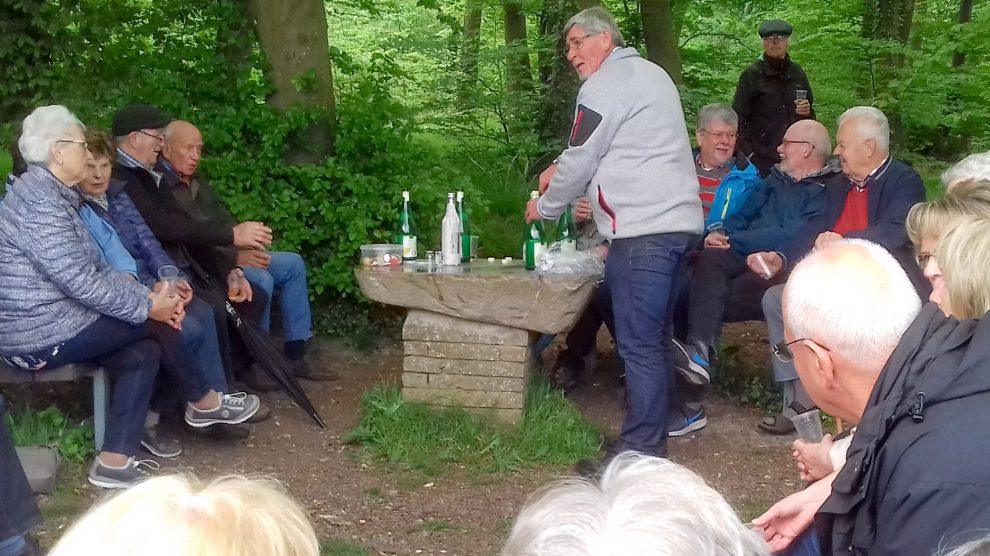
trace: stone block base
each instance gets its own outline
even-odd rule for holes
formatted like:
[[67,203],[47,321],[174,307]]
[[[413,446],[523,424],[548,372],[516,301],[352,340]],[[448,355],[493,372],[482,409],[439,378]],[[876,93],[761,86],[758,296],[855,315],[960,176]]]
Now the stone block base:
[[440,406],[454,406],[491,416],[504,423],[517,424],[521,421],[527,385],[534,367],[532,355],[532,334],[527,331],[499,325],[476,322],[420,310],[410,310],[403,327],[404,359],[402,379],[404,398],[408,401]]

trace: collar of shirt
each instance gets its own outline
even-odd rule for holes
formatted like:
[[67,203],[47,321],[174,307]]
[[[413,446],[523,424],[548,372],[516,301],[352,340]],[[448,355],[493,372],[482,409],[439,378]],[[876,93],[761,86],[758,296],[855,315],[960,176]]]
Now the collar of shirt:
[[163,168],[168,172],[172,174],[178,178],[179,182],[187,186],[190,186],[193,178],[193,176],[186,176],[179,173],[166,159],[162,158],[161,160]]
[[868,174],[864,180],[860,181],[850,178],[851,183],[860,191],[865,190],[873,180],[874,176],[880,175],[884,172],[880,171],[885,168],[890,159],[889,154],[875,169]]
[[706,171],[711,171],[718,170],[724,168],[728,165],[733,162],[733,158],[730,158],[728,161],[721,165],[709,168],[702,163],[700,157],[700,152],[695,158],[696,165],[702,167]]
[[159,173],[151,169],[147,168],[127,153],[119,148],[117,148],[117,161],[121,164],[130,168],[146,170],[153,178],[157,186],[160,185],[162,174]]

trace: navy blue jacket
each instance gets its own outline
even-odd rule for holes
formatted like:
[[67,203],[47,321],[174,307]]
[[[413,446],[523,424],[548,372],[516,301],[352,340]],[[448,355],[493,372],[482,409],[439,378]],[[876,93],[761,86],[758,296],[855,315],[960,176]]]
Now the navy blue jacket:
[[[925,201],[926,193],[922,179],[914,169],[900,161],[890,158],[867,180],[868,192],[868,227],[861,231],[848,233],[845,237],[866,239],[884,247],[898,260],[921,295],[926,299],[930,288],[914,259],[913,248],[907,235],[905,224],[907,213],[913,205]],[[780,251],[791,265],[813,248],[815,239],[822,231],[833,229],[843,210],[848,192],[854,186],[849,179],[840,179],[827,187],[828,207],[825,214],[807,223],[804,230],[785,242]]]
[[834,175],[835,170],[830,168],[821,173],[814,174],[796,182],[775,166],[766,178],[754,188],[740,209],[723,221],[725,233],[729,236],[730,250],[742,255],[763,251],[778,251],[783,238],[788,238],[799,232],[808,221],[820,218],[826,213],[827,203],[824,181]]
[[982,538],[990,528],[990,465],[986,464],[990,448],[990,337],[990,319],[958,321],[944,316],[937,306],[928,303],[906,331],[878,378],[849,449],[847,461],[833,483],[832,494],[815,518],[823,538],[823,554],[886,556],[916,554],[923,555],[940,554],[974,538]]

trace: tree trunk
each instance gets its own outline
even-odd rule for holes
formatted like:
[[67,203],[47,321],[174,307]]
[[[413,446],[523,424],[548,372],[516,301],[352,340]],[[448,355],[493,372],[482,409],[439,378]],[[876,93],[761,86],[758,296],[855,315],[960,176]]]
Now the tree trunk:
[[479,0],[465,0],[465,13],[463,25],[463,34],[461,58],[461,68],[467,80],[473,81],[477,78],[480,46],[480,30],[482,19],[482,11]]
[[504,34],[506,55],[507,90],[512,93],[532,91],[532,71],[527,44],[526,18],[520,0],[505,0],[503,5],[504,9]]
[[318,163],[333,153],[335,134],[335,103],[329,49],[327,18],[323,0],[286,0],[279,2],[260,0],[247,0],[248,12],[253,19],[260,43],[270,66],[267,73],[274,89],[267,102],[277,110],[284,111],[292,107],[301,106],[319,109],[323,116],[291,139],[285,158],[287,162],[295,164]]
[[[563,29],[568,19],[583,9],[598,4],[593,0],[546,0],[540,19],[540,26],[545,46],[540,55],[541,103],[536,132],[542,144],[550,146],[552,159],[562,147],[572,124],[576,95],[580,85],[578,77],[566,59]],[[545,164],[538,163],[536,169],[541,170]]]
[[873,43],[879,50],[870,61],[870,79],[871,93],[868,97],[877,98],[890,123],[893,144],[900,145],[904,143],[904,130],[902,117],[896,97],[896,91],[887,90],[887,85],[893,81],[904,65],[904,54],[899,50],[908,44],[914,12],[915,0],[866,0],[863,18],[862,35]]
[[[961,0],[958,21],[961,24],[970,23],[972,16],[973,0]],[[952,66],[957,68],[961,66],[965,63],[965,52],[959,51],[953,52]]]
[[672,0],[643,0],[639,2],[645,43],[649,59],[664,68],[673,80],[675,84],[679,85],[683,83],[681,64],[677,38],[674,31],[674,21],[672,7]]

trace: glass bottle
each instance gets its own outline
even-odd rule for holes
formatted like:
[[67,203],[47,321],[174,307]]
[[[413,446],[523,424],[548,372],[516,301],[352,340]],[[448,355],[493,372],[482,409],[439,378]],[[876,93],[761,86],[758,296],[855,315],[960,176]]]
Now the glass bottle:
[[442,220],[441,229],[442,236],[441,241],[442,264],[448,266],[461,264],[461,255],[460,251],[461,245],[461,225],[456,206],[454,193],[448,193],[448,201],[445,214]]
[[567,206],[566,210],[559,219],[557,224],[556,239],[559,245],[561,251],[575,251],[577,247],[577,229],[574,220],[571,206]]
[[395,244],[402,244],[402,257],[404,261],[415,261],[418,256],[418,237],[416,227],[410,205],[410,196],[408,191],[403,191],[402,196],[403,202],[401,211],[397,219],[398,223],[395,235]]
[[[541,220],[535,220],[527,225],[526,231],[524,235],[523,254],[524,264],[525,268],[531,270],[536,268],[541,256],[545,251],[545,233],[543,224]],[[531,199],[539,199],[539,191],[531,191]]]
[[463,191],[458,191],[456,196],[457,202],[458,215],[461,223],[461,262],[468,262],[472,257],[471,249],[471,232],[467,209],[464,204],[464,195]]

